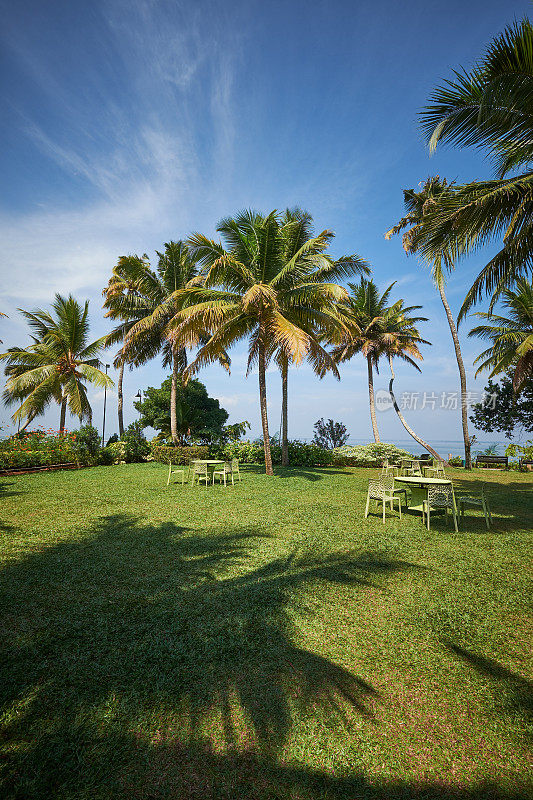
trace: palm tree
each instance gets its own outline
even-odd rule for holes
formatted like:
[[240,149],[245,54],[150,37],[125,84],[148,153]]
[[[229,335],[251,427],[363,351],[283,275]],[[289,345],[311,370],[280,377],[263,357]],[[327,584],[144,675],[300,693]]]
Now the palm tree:
[[[313,254],[313,250],[307,250],[304,246],[314,238],[313,221],[312,217],[309,213],[298,208],[286,209],[280,221],[280,234],[282,238],[284,250],[283,257],[287,263],[299,253],[303,262],[311,260]],[[330,370],[339,381],[340,376],[334,360],[330,354],[321,344],[317,338],[313,326],[308,326],[305,315],[299,319],[298,325],[306,331],[313,343],[313,348],[309,354],[315,374],[321,378]],[[280,368],[282,383],[281,446],[281,466],[288,466],[289,462],[288,449],[288,382],[289,360],[281,349],[276,360]],[[368,274],[370,270],[369,266],[360,258],[352,256],[345,263],[345,276],[357,274]],[[333,238],[333,234],[329,232],[324,232],[324,239],[330,242]],[[320,240],[316,254],[320,257],[322,250],[322,240]],[[328,274],[322,274],[316,278],[323,281],[328,279]],[[299,278],[298,271],[294,270],[294,278],[297,284]]]
[[455,71],[453,79],[447,80],[432,93],[429,103],[421,113],[422,125],[432,151],[442,142],[482,148],[494,159],[498,176],[492,180],[477,181],[457,186],[443,196],[428,215],[421,230],[417,247],[431,262],[444,250],[450,255],[446,266],[450,269],[459,257],[503,236],[503,246],[478,275],[466,297],[459,315],[460,321],[485,292],[497,295],[520,276],[531,275],[533,260],[533,26],[527,18],[508,27],[490,43],[483,56],[470,71]]
[[414,359],[421,360],[422,356],[419,349],[419,344],[431,344],[421,337],[417,327],[418,323],[427,320],[427,318],[410,316],[412,312],[421,308],[421,306],[404,307],[404,300],[397,300],[384,314],[382,324],[382,343],[384,354],[388,359],[391,373],[391,378],[389,384],[389,391],[394,409],[401,423],[409,435],[439,460],[443,460],[436,451],[411,428],[403,416],[396,400],[393,389],[395,377],[393,362],[393,358],[400,358],[413,366],[420,372],[419,366]]
[[34,332],[33,343],[26,348],[11,347],[6,353],[0,354],[0,359],[6,361],[5,373],[8,378],[3,395],[4,402],[10,405],[20,400],[21,404],[12,417],[13,421],[27,419],[23,429],[53,401],[60,405],[60,430],[65,430],[67,405],[73,415],[78,416],[80,420],[91,418],[91,407],[87,398],[85,382],[88,382],[100,388],[113,386],[113,381],[107,375],[98,369],[98,355],[104,344],[103,338],[89,344],[88,301],[82,306],[70,295],[66,299],[57,293],[52,308],[54,315],[39,309],[31,312],[19,309]]
[[191,288],[184,295],[187,304],[176,316],[174,323],[182,336],[193,344],[198,343],[198,330],[209,330],[210,338],[200,349],[187,374],[217,358],[237,341],[248,337],[249,343],[247,372],[258,366],[260,408],[267,475],[273,475],[267,408],[266,369],[272,358],[286,357],[288,363],[299,364],[304,357],[315,363],[320,361],[319,342],[322,331],[341,324],[335,305],[346,297],[346,290],[332,281],[350,272],[356,264],[364,264],[356,255],[335,260],[324,253],[332,236],[328,230],[307,241],[286,261],[286,244],[281,229],[283,224],[275,211],[265,216],[250,210],[220,221],[217,229],[226,244],[216,242],[200,234],[194,234],[188,242],[194,254],[204,265],[205,275],[203,285]]
[[[123,343],[126,337],[136,323],[150,313],[151,307],[141,292],[141,279],[149,268],[146,255],[141,258],[137,256],[124,256],[119,258],[106,287],[102,293],[105,299],[103,306],[107,310],[106,317],[121,321],[106,338],[106,346],[111,346],[119,342]],[[123,379],[126,360],[122,346],[113,362],[115,368],[120,369],[117,381],[117,404],[119,433],[120,438],[124,433],[123,410]],[[131,369],[135,362],[131,355],[129,363]]]
[[394,283],[389,286],[380,297],[377,285],[370,279],[362,278],[359,284],[348,283],[350,293],[341,307],[342,318],[347,329],[340,341],[333,349],[333,356],[339,364],[359,354],[363,355],[367,364],[370,413],[373,432],[375,442],[380,442],[375,407],[373,372],[379,370],[379,360],[383,354],[383,321],[387,312],[389,296]]
[[[404,204],[407,214],[391,229],[384,235],[387,239],[407,228],[402,238],[403,246],[406,253],[424,252],[420,238],[420,232],[424,227],[426,218],[439,203],[453,191],[453,187],[444,179],[435,176],[428,178],[418,191],[412,189],[404,190]],[[435,285],[439,293],[445,311],[453,342],[460,379],[461,395],[461,417],[465,454],[465,469],[471,469],[471,442],[468,429],[466,374],[456,325],[445,292],[445,280],[442,266],[443,260],[448,268],[452,267],[451,256],[447,250],[442,250],[432,258],[427,252],[425,256]]]
[[[129,317],[142,313],[125,335],[120,357],[126,361],[138,365],[146,362],[162,352],[164,367],[171,366],[172,374],[170,406],[171,434],[174,445],[179,443],[177,412],[178,382],[187,365],[187,355],[186,344],[180,336],[179,329],[171,324],[183,301],[183,292],[201,282],[196,257],[183,241],[165,243],[164,252],[158,252],[158,265],[156,271],[150,270],[146,257],[133,257],[129,262],[131,277],[136,286],[134,296],[126,297],[120,313]],[[197,341],[201,339],[201,331],[197,330]]]
[[508,311],[506,316],[482,312],[478,312],[473,315],[491,324],[479,325],[470,331],[469,336],[476,336],[491,342],[491,346],[475,359],[474,364],[481,362],[475,376],[487,369],[491,370],[489,378],[513,368],[513,387],[515,392],[519,392],[525,381],[533,375],[533,283],[523,278],[517,280],[515,289],[504,289],[501,294],[502,305]]

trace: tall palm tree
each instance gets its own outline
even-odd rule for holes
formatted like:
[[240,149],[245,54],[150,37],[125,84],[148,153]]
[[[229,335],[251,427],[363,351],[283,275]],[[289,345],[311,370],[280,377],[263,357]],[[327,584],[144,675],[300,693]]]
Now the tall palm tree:
[[342,334],[341,341],[333,348],[333,356],[339,364],[360,354],[364,357],[367,365],[370,414],[374,440],[380,442],[380,438],[376,415],[373,376],[374,370],[379,371],[379,361],[383,354],[383,321],[387,312],[390,293],[395,283],[391,284],[381,296],[377,286],[372,279],[362,278],[359,284],[348,283],[350,292],[344,301],[340,310],[348,332]]
[[[150,269],[146,256],[123,256],[118,259],[107,284],[102,293],[105,299],[103,306],[107,311],[105,317],[121,321],[106,338],[106,346],[122,343],[135,324],[151,312],[151,307],[146,298],[141,294],[142,284],[141,279],[146,271]],[[114,359],[113,365],[119,369],[117,383],[117,405],[119,432],[121,438],[124,432],[123,411],[123,378],[126,361],[122,346]],[[129,364],[131,369],[135,362],[133,356],[130,356]]]
[[438,453],[410,427],[402,414],[395,397],[393,387],[395,377],[393,359],[398,358],[410,364],[420,371],[419,367],[415,360],[423,360],[419,348],[420,344],[431,344],[421,337],[417,327],[420,322],[427,321],[427,318],[411,316],[413,311],[419,310],[421,306],[404,307],[404,300],[398,300],[386,310],[382,322],[382,344],[384,355],[388,358],[391,374],[389,385],[389,391],[395,411],[401,423],[410,436],[438,459],[442,460]]
[[[299,208],[286,209],[280,220],[280,233],[284,247],[283,259],[288,262],[300,253],[300,260],[309,262],[313,255],[313,249],[308,250],[304,246],[314,238],[313,219],[309,213]],[[329,371],[340,381],[340,376],[335,361],[330,354],[321,344],[317,337],[313,325],[309,326],[304,314],[298,321],[298,325],[307,332],[313,342],[312,363],[316,375],[321,378]],[[281,444],[281,466],[289,466],[288,447],[288,375],[290,361],[281,349],[277,360],[280,368],[282,383]],[[345,261],[345,276],[357,274],[369,274],[370,268],[362,259],[351,257]],[[324,232],[324,239],[330,243],[334,235],[330,232]],[[321,273],[316,280],[327,281],[329,277],[327,273]],[[320,257],[322,250],[322,241],[320,239],[315,253]],[[300,278],[296,269],[293,274],[296,284]]]
[[78,416],[80,420],[91,418],[91,407],[87,397],[85,384],[88,382],[100,388],[113,386],[113,380],[98,369],[98,355],[104,344],[103,338],[89,344],[88,300],[82,306],[70,295],[66,299],[57,293],[52,308],[54,315],[39,309],[31,312],[19,309],[28,322],[33,332],[33,344],[25,348],[12,347],[0,356],[6,363],[5,373],[8,378],[3,395],[5,404],[22,403],[12,416],[13,421],[28,419],[23,429],[53,401],[60,405],[60,431],[65,429],[67,405],[73,415]]
[[[157,251],[158,263],[155,271],[149,268],[146,258],[134,257],[130,262],[131,276],[136,284],[135,296],[125,299],[121,314],[136,315],[141,311],[142,315],[126,333],[121,353],[121,359],[139,365],[162,353],[164,367],[171,367],[172,373],[170,405],[171,435],[174,443],[179,444],[177,412],[178,383],[187,365],[187,350],[178,328],[171,324],[184,299],[183,291],[201,283],[197,258],[184,241],[166,242],[164,252]],[[196,344],[201,339],[201,331],[197,330]]]
[[533,258],[533,27],[528,18],[509,26],[490,43],[480,60],[469,70],[454,71],[454,77],[447,80],[431,94],[429,104],[421,112],[422,125],[432,152],[441,141],[461,146],[474,146],[485,150],[494,160],[498,176],[492,180],[476,181],[455,187],[444,195],[428,215],[419,234],[418,249],[430,260],[436,259],[444,249],[449,255],[448,268],[462,255],[475,250],[491,240],[503,238],[503,245],[499,251],[480,272],[467,295],[460,312],[459,321],[484,293],[498,295],[502,289],[511,285],[518,277],[531,275]]
[[432,257],[421,245],[420,232],[424,227],[427,216],[453,191],[453,187],[445,180],[436,176],[428,178],[418,191],[412,189],[404,190],[404,204],[407,214],[392,228],[384,236],[388,239],[405,229],[402,239],[404,249],[407,254],[422,252],[430,269],[433,281],[438,291],[445,311],[453,342],[460,379],[461,397],[461,418],[465,455],[465,469],[471,469],[471,443],[468,428],[466,373],[456,324],[445,293],[445,279],[443,269],[443,262],[449,269],[453,266],[452,257],[447,250],[441,250]]
[[533,375],[533,283],[523,278],[517,280],[515,289],[504,289],[501,294],[502,305],[507,312],[506,316],[492,313],[478,312],[473,315],[491,324],[479,325],[470,331],[469,336],[476,336],[491,342],[491,346],[475,359],[474,364],[481,362],[476,375],[490,368],[490,378],[512,368],[513,375],[513,389],[518,393],[525,381]]
[[256,365],[258,369],[260,408],[267,475],[273,475],[267,408],[266,372],[270,360],[281,355],[297,365],[304,357],[317,364],[322,357],[317,346],[322,331],[334,325],[341,325],[335,306],[346,297],[346,290],[333,281],[349,272],[360,259],[356,256],[345,257],[335,261],[325,253],[332,233],[326,231],[306,241],[290,259],[286,260],[286,246],[282,235],[279,215],[274,211],[267,215],[249,210],[220,222],[217,228],[225,243],[216,242],[200,234],[194,234],[188,242],[194,254],[203,264],[205,271],[204,285],[191,288],[184,295],[187,304],[176,316],[174,324],[182,336],[193,344],[198,343],[198,329],[207,330],[211,333],[209,340],[201,346],[188,373],[217,358],[237,341],[248,337],[248,374]]

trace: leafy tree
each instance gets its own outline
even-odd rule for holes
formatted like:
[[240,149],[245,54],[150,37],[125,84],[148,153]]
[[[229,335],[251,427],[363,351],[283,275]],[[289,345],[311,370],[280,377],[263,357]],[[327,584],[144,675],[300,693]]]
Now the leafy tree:
[[118,434],[114,433],[109,438],[106,444],[106,447],[119,441],[119,437]]
[[533,378],[526,379],[518,396],[515,395],[511,374],[507,374],[501,378],[500,382],[495,382],[489,379],[485,392],[486,397],[484,402],[472,405],[472,412],[470,419],[477,429],[489,432],[502,432],[509,440],[519,432],[533,433]]
[[96,428],[92,425],[88,424],[73,432],[76,436],[76,448],[81,451],[87,453],[90,457],[94,458],[98,455],[100,448],[100,437]]
[[[220,407],[219,400],[209,397],[205,386],[199,380],[191,380],[185,384],[179,384],[177,389],[175,413],[178,441],[182,446],[192,439],[212,441],[222,438],[225,423],[229,416],[227,411]],[[168,377],[158,389],[150,387],[145,391],[144,401],[135,403],[135,407],[141,414],[140,422],[142,429],[149,426],[159,431],[164,439],[171,438],[171,424],[170,401],[172,390],[172,378]]]
[[332,233],[326,231],[305,242],[288,262],[281,221],[275,210],[266,216],[250,210],[220,221],[217,229],[224,239],[225,246],[200,234],[193,234],[188,245],[207,271],[203,284],[186,292],[187,306],[176,315],[175,323],[183,336],[189,335],[195,342],[198,329],[208,330],[211,335],[206,344],[201,347],[189,372],[220,357],[225,349],[244,338],[249,339],[248,374],[256,365],[258,369],[260,407],[265,455],[265,470],[267,475],[273,475],[267,409],[266,368],[273,357],[297,364],[305,357],[317,365],[321,362],[323,349],[319,345],[321,332],[340,322],[335,305],[346,296],[346,291],[333,281],[353,272],[362,262],[356,255],[335,260],[325,254]]
[[251,427],[249,422],[245,420],[241,422],[227,425],[224,425],[221,438],[223,442],[232,442],[230,443],[238,442],[246,433]]
[[98,355],[104,344],[103,338],[89,344],[88,300],[82,306],[70,295],[66,299],[57,293],[52,307],[53,315],[40,309],[31,312],[20,310],[34,332],[32,344],[26,348],[12,347],[0,356],[6,362],[5,373],[8,378],[3,395],[4,403],[9,404],[23,401],[12,417],[13,421],[27,419],[24,429],[36,417],[42,414],[50,403],[54,401],[60,405],[60,431],[65,429],[67,407],[77,418],[90,420],[92,414],[86,391],[86,382],[100,388],[113,386],[112,379],[98,369]]
[[441,247],[437,252],[425,249],[423,236],[428,217],[437,206],[442,203],[452,190],[452,186],[444,179],[434,176],[428,178],[418,191],[412,189],[404,190],[404,204],[407,214],[391,229],[384,236],[388,239],[406,228],[402,238],[403,248],[407,254],[420,253],[425,259],[430,268],[433,281],[440,295],[447,319],[454,346],[460,381],[461,395],[461,417],[465,455],[465,469],[471,469],[471,442],[468,430],[466,373],[456,325],[445,292],[445,279],[443,269],[443,262],[451,270],[455,252]]
[[314,435],[312,443],[320,447],[327,449],[332,449],[345,445],[349,438],[349,434],[344,424],[339,422],[335,422],[331,419],[325,421],[322,417],[314,425]]
[[497,315],[493,313],[478,312],[473,315],[490,323],[478,326],[470,331],[469,336],[475,336],[491,341],[491,346],[475,359],[474,364],[481,362],[476,374],[490,368],[490,377],[500,374],[512,367],[514,391],[518,392],[527,378],[533,376],[533,283],[523,278],[517,281],[514,289],[503,289],[501,296],[504,308],[509,316]]
[[150,453],[150,447],[144,435],[142,425],[138,420],[129,425],[121,439],[125,446],[126,462],[139,462],[143,461],[145,456]]
[[474,251],[492,240],[503,238],[503,245],[499,251],[479,273],[467,295],[459,316],[460,320],[484,293],[496,294],[522,276],[530,275],[533,263],[533,218],[531,212],[533,205],[533,25],[526,18],[508,27],[489,44],[484,54],[470,70],[454,70],[454,76],[435,89],[421,115],[422,125],[432,152],[441,141],[463,147],[474,146],[483,150],[494,160],[498,176],[492,180],[476,181],[456,186],[442,198],[427,215],[419,247],[425,256],[432,260],[439,257],[443,250],[449,254],[448,267],[461,255]]

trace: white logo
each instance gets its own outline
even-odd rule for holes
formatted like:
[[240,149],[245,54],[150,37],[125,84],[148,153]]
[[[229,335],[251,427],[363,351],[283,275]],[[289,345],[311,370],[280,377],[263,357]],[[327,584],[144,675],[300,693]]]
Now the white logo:
[[379,412],[384,412],[390,409],[393,405],[391,397],[389,392],[383,389],[379,389],[375,395],[375,401],[376,407]]

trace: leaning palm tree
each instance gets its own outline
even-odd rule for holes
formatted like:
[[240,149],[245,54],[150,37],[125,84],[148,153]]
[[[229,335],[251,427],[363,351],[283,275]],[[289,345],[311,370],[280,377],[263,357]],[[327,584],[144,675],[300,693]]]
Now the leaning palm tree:
[[430,268],[433,281],[439,293],[446,315],[454,347],[460,380],[461,396],[461,417],[465,455],[465,469],[471,469],[471,442],[468,429],[467,386],[465,369],[456,324],[445,293],[445,278],[443,270],[443,263],[451,269],[452,257],[448,251],[442,250],[433,257],[426,252],[421,244],[421,238],[427,216],[453,191],[453,187],[444,179],[435,176],[429,178],[420,186],[418,192],[413,189],[404,190],[404,204],[407,214],[391,229],[384,236],[388,239],[405,229],[402,239],[404,249],[407,254],[418,253],[425,254],[427,264]]
[[490,43],[480,60],[468,71],[455,71],[452,79],[447,80],[431,94],[429,103],[421,113],[422,125],[432,151],[442,142],[463,146],[479,147],[494,159],[498,176],[493,180],[476,181],[455,187],[444,195],[428,215],[421,230],[417,249],[432,261],[444,251],[450,256],[446,266],[450,269],[460,256],[473,251],[490,241],[503,239],[503,245],[499,251],[480,272],[467,295],[460,312],[459,321],[486,292],[495,297],[519,277],[532,275],[533,256],[533,26],[527,18],[508,27]]
[[267,475],[273,475],[267,407],[266,372],[269,361],[283,355],[289,363],[299,364],[303,358],[320,359],[317,344],[323,331],[333,325],[341,325],[335,306],[346,297],[346,290],[334,282],[361,260],[356,256],[345,257],[335,261],[325,253],[332,234],[328,230],[304,242],[291,259],[286,260],[286,247],[281,231],[281,221],[276,211],[265,216],[250,209],[220,222],[217,228],[226,245],[195,233],[188,242],[194,254],[202,263],[205,271],[204,283],[183,293],[186,305],[175,317],[174,324],[180,335],[194,344],[198,343],[198,330],[209,330],[210,339],[200,348],[188,374],[217,358],[236,342],[245,338],[249,339],[248,372],[258,366],[260,408]]
[[70,295],[66,299],[57,293],[52,307],[53,315],[40,309],[30,312],[19,309],[28,322],[33,332],[33,343],[26,348],[12,347],[0,356],[6,363],[4,372],[8,378],[3,395],[4,402],[9,405],[20,401],[20,406],[12,416],[13,421],[27,420],[22,430],[36,417],[42,414],[50,403],[54,401],[60,405],[60,431],[65,429],[67,406],[71,413],[81,419],[91,419],[91,408],[86,391],[87,382],[100,388],[113,386],[111,378],[98,369],[98,355],[104,344],[104,338],[89,343],[88,300],[82,306]]
[[[286,209],[280,220],[280,234],[283,244],[283,258],[288,263],[298,255],[304,266],[305,280],[328,281],[331,274],[327,271],[315,272],[314,276],[309,276],[305,267],[312,263],[313,254],[321,258],[323,241],[331,241],[334,235],[330,232],[323,232],[323,239],[318,240],[317,249],[304,247],[314,238],[313,219],[309,213],[299,208]],[[309,335],[312,346],[308,354],[311,364],[316,375],[321,378],[328,372],[332,373],[336,379],[341,379],[334,359],[318,340],[313,324],[309,326],[305,314],[298,319],[298,325]],[[276,359],[280,369],[282,384],[281,445],[281,466],[288,466],[289,461],[288,450],[288,376],[290,360],[281,348]],[[358,274],[369,274],[370,267],[360,258],[351,256],[343,260],[344,272],[343,277]],[[293,275],[296,286],[300,278],[299,271],[295,269]],[[337,261],[337,270],[341,262]]]
[[[118,259],[107,284],[102,293],[105,299],[103,306],[106,310],[105,317],[121,321],[106,338],[106,346],[112,346],[118,343],[123,344],[125,339],[135,324],[151,312],[151,306],[147,299],[142,293],[142,279],[150,268],[146,256],[123,256]],[[122,346],[112,362],[119,371],[117,382],[117,403],[119,435],[121,438],[124,432],[123,411],[123,380],[126,361]],[[128,363],[131,369],[135,364],[135,358],[131,355]]]
[[393,387],[395,377],[393,361],[396,357],[406,362],[420,371],[417,361],[423,359],[419,348],[421,344],[431,344],[426,340],[422,338],[417,327],[420,322],[427,321],[425,317],[412,316],[413,311],[419,310],[422,306],[414,306],[406,307],[403,300],[399,300],[386,310],[382,323],[382,341],[383,351],[389,362],[391,377],[389,383],[389,392],[394,409],[401,423],[409,435],[439,460],[443,460],[435,450],[410,427],[402,414],[395,397]]
[[479,325],[470,331],[469,336],[476,336],[491,342],[491,346],[479,355],[473,363],[480,363],[476,376],[485,370],[490,370],[490,378],[512,369],[513,378],[513,389],[518,393],[526,380],[533,375],[533,283],[523,278],[517,280],[515,289],[504,289],[501,294],[502,305],[507,313],[499,315],[493,313],[478,312],[473,315],[491,324]]

